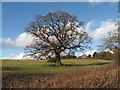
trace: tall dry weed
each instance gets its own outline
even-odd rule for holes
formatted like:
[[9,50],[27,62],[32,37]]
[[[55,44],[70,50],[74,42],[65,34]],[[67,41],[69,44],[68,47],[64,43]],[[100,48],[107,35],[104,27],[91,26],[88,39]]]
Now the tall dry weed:
[[84,70],[73,70],[59,74],[55,75],[53,79],[46,82],[44,85],[45,88],[120,88],[120,84],[118,74],[118,70],[120,70],[120,69],[110,66],[107,66],[103,67],[94,69],[86,70],[82,71]]

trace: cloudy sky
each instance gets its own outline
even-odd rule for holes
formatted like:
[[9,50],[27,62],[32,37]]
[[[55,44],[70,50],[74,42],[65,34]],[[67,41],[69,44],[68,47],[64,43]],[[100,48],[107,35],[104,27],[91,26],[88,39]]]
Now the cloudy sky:
[[[84,22],[84,24],[83,28],[93,39],[93,43],[91,44],[92,50],[87,50],[85,51],[88,55],[88,53],[92,54],[93,52],[97,50],[97,49],[96,45],[100,45],[100,40],[106,36],[107,32],[112,31],[113,31],[116,29],[115,24],[117,22],[118,14],[118,8],[117,3],[111,2],[103,2],[99,3],[87,2],[74,2],[76,3],[70,2],[72,3],[68,2],[48,2],[34,2],[36,3],[30,2],[15,2],[17,3],[12,2],[8,3],[9,2],[3,2],[2,5],[2,36],[0,39],[0,43],[2,43],[0,47],[0,48],[2,51],[2,55],[0,58],[9,58],[20,59],[22,58],[25,46],[31,43],[33,38],[25,32],[24,28],[33,20],[34,16],[39,15],[37,14],[44,15],[45,15],[50,12],[60,11],[64,11],[70,14],[78,17],[78,20]],[[76,53],[78,56],[82,54],[83,53]],[[93,0],[89,0],[91,1]]]

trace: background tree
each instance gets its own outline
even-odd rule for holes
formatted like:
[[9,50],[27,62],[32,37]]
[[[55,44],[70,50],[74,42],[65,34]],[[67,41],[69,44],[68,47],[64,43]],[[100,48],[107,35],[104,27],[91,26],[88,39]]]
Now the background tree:
[[45,16],[40,16],[42,15],[35,16],[34,20],[25,28],[26,32],[27,32],[32,35],[33,35],[34,39],[34,41],[31,45],[27,46],[26,47],[25,51],[26,55],[33,57],[37,57],[38,59],[42,56],[48,57],[47,56],[51,54],[49,53],[54,53],[55,57],[55,64],[56,66],[60,66],[62,65],[60,57],[61,52],[67,52],[67,50],[80,51],[86,49],[84,48],[88,48],[88,44],[91,42],[91,38],[89,37],[87,33],[81,30],[81,25],[83,25],[83,23],[78,21],[76,16],[73,16],[65,12],[59,11],[57,12],[49,13]]
[[92,55],[88,54],[88,58],[91,58],[91,56]]
[[93,55],[93,57],[95,57],[97,53],[98,52],[94,52]]
[[117,48],[120,48],[118,45],[120,42],[120,40],[118,38],[118,31],[116,29],[116,32],[108,32],[108,35],[104,38],[102,40],[102,45],[98,46],[100,50],[109,50],[114,52],[118,52],[116,51],[120,49]]
[[119,21],[116,25],[117,29],[116,27],[116,30],[109,32],[108,31],[108,35],[102,40],[102,45],[100,45],[98,46],[100,50],[107,50],[115,52],[114,53],[115,66],[116,65],[118,65],[119,67],[120,61],[119,62],[120,56],[120,23]]
[[96,52],[93,54],[93,58],[98,59],[99,59],[112,60],[114,55],[115,54],[110,53],[112,52],[100,51],[102,52]]

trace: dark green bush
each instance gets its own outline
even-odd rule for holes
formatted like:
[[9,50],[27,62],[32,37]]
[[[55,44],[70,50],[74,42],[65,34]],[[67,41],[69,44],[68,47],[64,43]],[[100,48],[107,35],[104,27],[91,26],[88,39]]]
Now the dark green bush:
[[113,54],[109,52],[96,52],[93,54],[93,58],[98,59],[103,59],[110,60],[114,59],[114,54]]

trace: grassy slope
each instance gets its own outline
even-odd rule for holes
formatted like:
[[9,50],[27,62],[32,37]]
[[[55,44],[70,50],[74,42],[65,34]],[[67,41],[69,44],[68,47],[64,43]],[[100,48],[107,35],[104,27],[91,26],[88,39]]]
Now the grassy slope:
[[70,59],[72,60],[68,59],[65,59],[67,60],[62,60],[63,63],[67,65],[68,66],[60,67],[55,67],[51,66],[54,64],[49,62],[48,62],[45,60],[3,60],[2,63],[3,73],[57,73],[62,72],[68,70],[79,68],[80,69],[89,68],[101,66],[106,65],[111,63],[111,61],[103,60],[87,59],[81,59],[83,60],[77,59],[72,59],[74,60]]

